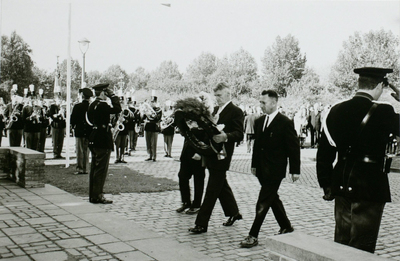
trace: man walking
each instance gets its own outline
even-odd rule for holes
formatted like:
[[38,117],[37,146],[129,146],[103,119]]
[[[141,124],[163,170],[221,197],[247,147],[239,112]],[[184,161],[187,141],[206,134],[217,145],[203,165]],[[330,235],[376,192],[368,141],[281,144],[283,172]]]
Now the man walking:
[[[395,113],[393,108],[390,104],[374,103],[381,96],[384,87],[389,86],[395,91],[394,97],[399,100],[399,90],[387,82],[386,75],[394,71],[391,69],[366,67],[354,69],[355,74],[359,74],[358,85],[359,89],[353,98],[338,104],[331,108],[323,123],[323,131],[317,154],[317,173],[319,184],[324,190],[324,200],[335,200],[335,219],[336,223],[334,241],[340,243],[373,253],[375,249],[382,216],[385,203],[391,201],[390,191],[387,173],[391,165],[386,165],[385,150],[391,134],[399,136],[399,114]],[[332,162],[337,161],[334,167]]]
[[[121,112],[121,106],[118,97],[114,95],[112,88],[107,84],[99,84],[92,87],[95,90],[96,100],[91,103],[87,113],[89,126],[90,124],[93,128],[93,129],[89,137],[89,147],[92,153],[92,159],[89,180],[89,201],[92,203],[111,204],[112,200],[107,200],[104,196],[103,189],[107,175],[110,156],[113,149],[113,141],[110,120],[110,114],[116,114]],[[112,107],[106,102],[107,97],[111,99]]]
[[294,126],[293,121],[277,111],[278,94],[272,90],[262,91],[260,99],[260,105],[262,110],[266,114],[255,121],[255,139],[252,159],[251,170],[252,174],[256,175],[261,185],[261,188],[256,206],[256,216],[248,236],[241,243],[241,247],[245,247],[249,248],[258,245],[258,235],[263,222],[270,208],[272,208],[273,213],[280,227],[279,234],[289,233],[294,230],[286,214],[283,204],[279,197],[278,192],[282,180],[286,175],[287,164],[289,158],[289,172],[294,183],[299,178],[300,170],[300,146]]
[[218,119],[217,124],[224,124],[224,128],[221,133],[212,137],[216,143],[223,143],[226,152],[226,156],[222,158],[217,155],[209,156],[204,157],[206,166],[209,171],[209,179],[204,200],[196,219],[194,228],[190,228],[189,231],[196,234],[207,232],[208,223],[217,200],[219,199],[225,215],[230,218],[222,225],[227,226],[232,226],[236,220],[243,219],[239,211],[235,198],[226,178],[226,172],[229,168],[232,157],[234,151],[235,143],[243,140],[243,125],[244,119],[242,110],[231,102],[230,97],[230,91],[228,86],[223,83],[219,83],[214,89],[214,93],[218,107],[215,108],[216,113],[215,115]]

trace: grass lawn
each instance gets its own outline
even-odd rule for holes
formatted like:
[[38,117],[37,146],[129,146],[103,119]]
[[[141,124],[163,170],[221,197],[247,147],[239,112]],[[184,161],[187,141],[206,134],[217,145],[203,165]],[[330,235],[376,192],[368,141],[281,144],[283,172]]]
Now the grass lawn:
[[[109,194],[148,192],[158,192],[174,190],[178,190],[179,186],[177,182],[163,178],[158,178],[148,175],[141,174],[134,170],[129,169],[127,166],[115,165],[110,165],[109,170],[104,189],[104,193]],[[65,165],[45,165],[45,183],[50,184],[77,196],[88,196],[89,179],[89,175],[74,175],[76,164],[71,164],[69,168],[65,168]]]

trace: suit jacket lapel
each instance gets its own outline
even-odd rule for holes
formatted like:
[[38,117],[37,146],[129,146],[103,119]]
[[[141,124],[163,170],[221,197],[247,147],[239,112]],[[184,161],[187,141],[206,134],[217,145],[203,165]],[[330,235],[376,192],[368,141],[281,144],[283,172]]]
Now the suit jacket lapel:
[[267,128],[268,129],[269,129],[275,125],[276,123],[277,122],[278,122],[280,117],[280,113],[278,113],[270,123]]

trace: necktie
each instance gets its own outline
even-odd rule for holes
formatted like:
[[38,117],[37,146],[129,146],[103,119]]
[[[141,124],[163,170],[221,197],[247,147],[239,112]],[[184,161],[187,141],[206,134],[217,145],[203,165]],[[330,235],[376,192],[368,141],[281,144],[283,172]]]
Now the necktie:
[[266,115],[266,118],[264,126],[263,131],[264,132],[268,125],[269,117],[269,115]]

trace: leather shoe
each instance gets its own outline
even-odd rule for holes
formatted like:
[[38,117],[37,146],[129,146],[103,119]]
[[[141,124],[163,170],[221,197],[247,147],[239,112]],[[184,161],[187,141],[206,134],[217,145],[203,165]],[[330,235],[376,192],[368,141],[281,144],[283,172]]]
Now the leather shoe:
[[191,232],[195,234],[199,234],[207,232],[207,228],[205,228],[201,226],[196,225],[194,228],[189,228],[189,232]]
[[106,198],[102,197],[96,199],[92,198],[90,201],[91,203],[96,204],[111,204],[114,202],[111,200],[107,200]]
[[290,233],[294,231],[294,228],[292,227],[288,228],[281,229],[283,228],[280,229],[277,235],[282,234]]
[[230,218],[226,221],[228,222],[223,223],[223,226],[232,226],[235,222],[237,220],[241,220],[242,218],[242,216],[239,212],[237,215],[229,217]]
[[181,213],[181,212],[185,211],[185,210],[190,208],[191,204],[187,203],[183,203],[181,207],[177,209],[176,208],[176,212]]
[[250,235],[246,237],[240,244],[241,247],[244,248],[250,248],[255,246],[258,245],[258,240],[257,238]]
[[149,158],[145,159],[145,161],[151,161],[152,159],[153,158]]
[[192,207],[185,212],[185,213],[191,215],[197,214],[199,212],[200,208],[194,208]]

